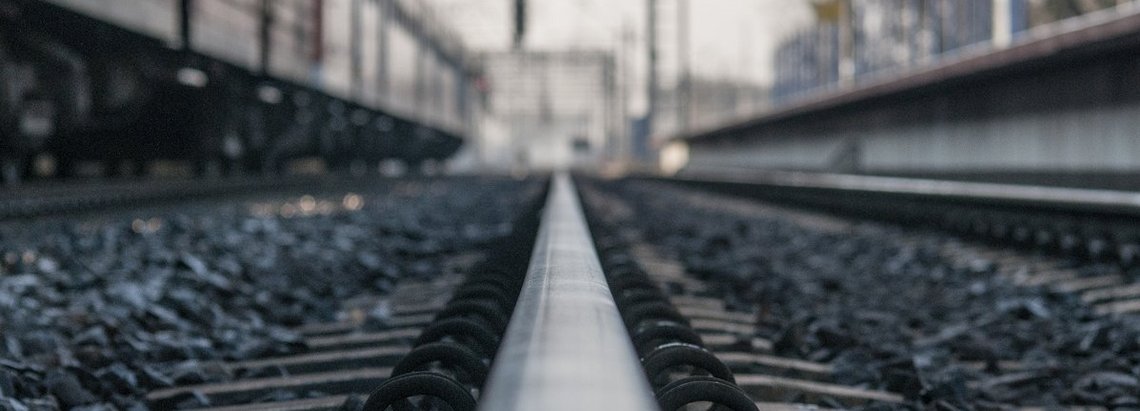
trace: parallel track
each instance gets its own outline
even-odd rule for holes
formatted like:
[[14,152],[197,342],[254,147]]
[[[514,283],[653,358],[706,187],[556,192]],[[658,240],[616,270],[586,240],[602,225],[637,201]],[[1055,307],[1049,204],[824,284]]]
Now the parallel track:
[[1140,193],[1109,190],[1001,184],[800,172],[753,172],[691,173],[672,178],[646,177],[649,179],[726,192],[793,206],[811,208],[845,215],[944,230],[1020,248],[1040,249],[1066,256],[1094,260],[1113,261],[1125,266],[1140,265]]
[[287,178],[179,179],[114,180],[82,183],[78,182],[31,184],[0,190],[0,221],[136,207],[169,204],[179,205],[184,202],[213,198],[295,192],[305,191],[310,193],[375,188],[392,181],[407,181],[381,178],[348,178],[328,176],[296,176]]
[[[1058,292],[1075,294],[1099,315],[1140,314],[1140,284],[1132,272],[1140,263],[1140,192],[1071,188],[798,172],[711,173],[705,172],[670,178],[648,178],[701,189],[733,193],[774,203],[952,233],[977,241],[974,245],[958,243],[944,246],[940,253],[951,260],[964,263],[982,256],[998,263],[998,274],[1026,287],[1045,287]],[[1112,268],[1096,275],[1084,275],[1071,267],[1068,259],[1099,263]],[[1022,255],[1026,250],[1052,256],[1030,260]]]

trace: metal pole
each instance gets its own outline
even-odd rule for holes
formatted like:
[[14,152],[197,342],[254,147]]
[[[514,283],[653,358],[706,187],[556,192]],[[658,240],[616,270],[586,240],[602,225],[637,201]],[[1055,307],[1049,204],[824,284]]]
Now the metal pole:
[[179,32],[181,43],[181,51],[190,51],[192,47],[192,42],[193,0],[179,0]]
[[414,99],[414,113],[419,117],[423,112],[423,108],[425,96],[424,90],[425,76],[424,70],[426,65],[426,53],[425,49],[428,45],[425,38],[422,34],[422,26],[418,24],[408,25],[412,30],[415,41],[414,71],[413,75]]
[[608,57],[603,57],[604,65],[604,75],[605,93],[606,108],[604,114],[606,148],[604,153],[607,160],[613,160],[611,148],[615,146],[614,140],[618,138],[618,129],[616,119],[620,111],[617,106],[619,93],[616,89],[617,82],[616,77],[616,62],[612,51]]
[[527,275],[513,315],[491,371],[478,409],[485,411],[538,410],[596,410],[607,409],[633,411],[660,410],[608,287],[577,196],[570,179],[564,171],[554,175]]
[[995,48],[1005,48],[1012,42],[1012,0],[993,0],[992,21],[992,43]]
[[[645,118],[645,127],[646,139],[645,144],[648,144],[654,133],[654,120],[657,109],[658,99],[658,71],[657,62],[658,58],[657,41],[657,18],[656,14],[657,4],[657,0],[648,0],[647,9],[647,39],[648,43],[647,48],[648,52],[647,111]],[[647,149],[647,147],[642,147],[642,149]]]
[[310,76],[319,83],[324,82],[320,77],[323,63],[324,49],[323,38],[324,40],[324,7],[323,0],[312,0],[311,20],[313,29],[313,33],[310,40],[310,45],[311,49],[310,58],[311,71]]
[[854,28],[852,22],[853,17],[852,12],[852,5],[850,0],[839,0],[838,34],[839,40],[839,66],[838,70],[840,85],[846,87],[854,85],[856,68],[854,44]]
[[351,74],[350,78],[351,86],[350,95],[353,100],[359,101],[363,91],[361,86],[363,81],[362,68],[362,58],[360,45],[361,43],[360,0],[350,0],[350,13],[351,13],[349,25],[350,38],[349,42],[350,52],[350,66]]
[[526,8],[526,0],[515,0],[514,5],[514,30],[512,40],[512,48],[517,51],[522,49],[526,30],[527,15]]
[[[678,50],[679,80],[677,108],[678,124],[678,132],[683,133],[689,130],[692,110],[691,105],[690,51],[689,24],[689,0],[677,0]],[[742,67],[742,71],[748,68]]]
[[392,10],[392,0],[381,0],[378,7],[379,19],[378,17],[377,62],[376,74],[377,78],[377,92],[383,102],[387,102],[387,97],[389,89],[388,74],[388,32],[390,24],[394,21],[391,16]]
[[620,97],[621,102],[620,111],[620,132],[621,138],[617,152],[617,157],[624,162],[630,160],[631,145],[630,118],[629,107],[630,97],[632,93],[630,89],[631,84],[630,55],[631,45],[634,41],[635,35],[627,20],[623,25],[621,39],[619,63],[620,65],[621,76]]
[[741,24],[739,27],[739,35],[740,39],[738,45],[739,70],[736,81],[737,85],[734,88],[735,94],[733,116],[740,116],[746,113],[745,104],[748,97],[746,88],[749,83],[747,79],[750,67],[750,55],[751,43],[747,24]]
[[260,74],[264,76],[268,75],[271,61],[272,39],[273,10],[270,0],[261,0],[259,6],[260,15],[259,24],[259,68]]

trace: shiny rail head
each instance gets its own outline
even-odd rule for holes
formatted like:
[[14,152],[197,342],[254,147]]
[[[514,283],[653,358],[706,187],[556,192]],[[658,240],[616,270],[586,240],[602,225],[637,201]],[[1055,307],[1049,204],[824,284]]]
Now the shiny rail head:
[[569,177],[563,172],[554,176],[525,282],[478,408],[485,411],[522,410],[583,410],[588,409],[659,410],[604,277],[579,201]]

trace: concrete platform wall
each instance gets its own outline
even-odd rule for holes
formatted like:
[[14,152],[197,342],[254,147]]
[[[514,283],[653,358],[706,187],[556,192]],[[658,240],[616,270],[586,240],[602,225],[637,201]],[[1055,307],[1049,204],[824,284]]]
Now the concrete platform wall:
[[700,144],[689,147],[689,167],[736,167],[882,173],[1009,171],[1140,171],[1140,103],[1126,106],[1019,115],[990,119],[921,125],[885,126],[784,134],[779,138],[744,141],[733,144]]
[[[689,137],[689,169],[728,167],[912,175],[1008,173],[1140,173],[1140,15],[1123,22],[1130,25],[1095,42],[1073,46],[1095,31],[1078,32],[1014,50],[981,57],[955,65],[932,69],[887,85],[890,91],[877,93],[872,85],[831,96],[823,96],[752,121]],[[1023,59],[1016,53],[1031,54]]]

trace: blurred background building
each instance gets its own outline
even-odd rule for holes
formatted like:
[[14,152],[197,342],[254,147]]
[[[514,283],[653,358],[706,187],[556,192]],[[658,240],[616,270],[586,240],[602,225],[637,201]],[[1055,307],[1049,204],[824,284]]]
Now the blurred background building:
[[620,121],[619,99],[615,84],[615,67],[613,54],[601,51],[568,51],[564,52],[510,51],[483,54],[481,58],[490,92],[484,120],[486,124],[478,150],[482,165],[488,169],[519,168],[553,169],[595,164],[622,153],[625,132]]
[[[472,49],[484,54],[491,103],[484,122],[484,138],[478,152],[479,164],[495,167],[548,166],[587,162],[655,165],[660,151],[672,137],[713,128],[755,116],[812,95],[891,78],[899,73],[931,66],[943,60],[1004,47],[1035,28],[1129,2],[1125,0],[868,0],[720,1],[688,4],[690,0],[632,0],[564,2],[549,0],[528,0],[521,18],[515,1],[430,0]],[[612,67],[602,76],[593,67],[581,73],[543,69],[545,63],[566,55],[605,55]],[[609,120],[570,113],[578,106],[615,107]],[[543,110],[550,110],[548,127],[518,126],[543,118]],[[497,22],[525,20],[527,30],[514,34],[514,28]],[[539,103],[553,95],[552,90],[563,90],[566,102]],[[574,141],[589,141],[589,152],[573,153]],[[552,148],[550,154],[535,154],[539,146]],[[518,115],[532,118],[507,127]]]
[[[355,138],[382,153],[363,160],[370,163],[393,157],[380,139],[350,134],[347,123],[364,121],[345,102],[409,121],[408,139],[428,143],[436,133],[464,143],[461,153],[447,162],[455,171],[548,169],[567,166],[654,168],[667,145],[678,137],[693,135],[750,119],[826,94],[881,83],[953,60],[1003,49],[1037,33],[1057,30],[1078,17],[1137,3],[1130,0],[601,0],[323,0],[294,1],[248,0],[23,0],[6,4],[53,4],[84,13],[158,41],[172,50],[192,51],[232,66],[227,72],[280,79],[279,88],[265,89],[255,79],[243,84],[272,106],[295,85],[306,86],[335,101],[326,114],[328,127],[313,131],[306,121],[279,127],[265,120],[267,130],[225,130],[201,135],[242,135],[240,143],[206,141],[212,151],[195,154],[262,164],[273,158],[320,156],[342,164],[359,145],[343,143]],[[34,96],[70,93],[78,88],[50,79],[59,73],[46,65],[38,70],[42,90],[23,90],[29,101],[19,103],[27,120],[5,120],[5,124],[37,124],[56,121]],[[29,140],[43,140],[53,131],[31,127],[21,133]],[[45,148],[33,141],[11,155],[29,157]],[[370,133],[392,133],[391,120],[381,116]],[[182,3],[196,16],[183,27],[177,19]],[[671,149],[671,163],[684,164],[683,149]],[[290,103],[311,109],[306,92]],[[77,122],[99,129],[97,118]],[[278,136],[275,147],[263,142],[268,135]],[[216,128],[241,128],[228,120]],[[413,167],[427,160],[408,157]],[[31,48],[20,39],[13,49]]]
[[[515,0],[427,0],[477,54],[486,74],[489,101],[481,129],[484,137],[469,158],[470,164],[502,169],[593,163],[600,167],[634,165],[654,167],[665,140],[686,130],[705,128],[748,117],[768,108],[772,50],[781,34],[811,24],[811,4],[805,1],[763,0],[723,0],[715,2],[692,2],[684,0],[588,0],[580,1],[526,0],[524,13],[519,14]],[[582,115],[580,107],[614,107],[608,114]],[[504,22],[519,22],[520,16],[526,27],[520,34]],[[650,75],[650,46],[656,50],[655,75]],[[545,127],[519,126],[536,123],[535,118],[546,122]],[[650,37],[649,16],[654,15],[654,35]]]

